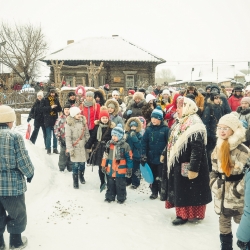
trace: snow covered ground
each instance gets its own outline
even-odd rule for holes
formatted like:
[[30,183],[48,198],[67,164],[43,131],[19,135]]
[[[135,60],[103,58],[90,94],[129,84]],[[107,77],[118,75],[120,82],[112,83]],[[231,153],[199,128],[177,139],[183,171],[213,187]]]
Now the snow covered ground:
[[[59,155],[53,154],[49,157],[46,153],[41,132],[35,146],[25,139],[29,154],[35,167],[35,174],[31,183],[27,183],[26,201],[28,218],[27,230],[22,234],[28,236],[28,242],[27,250],[53,250],[58,249],[63,250],[74,249],[131,250],[163,250],[167,249],[182,250],[210,250],[220,249],[218,222],[218,215],[215,214],[212,202],[207,207],[206,218],[200,223],[190,223],[180,226],[174,226],[170,223],[175,217],[175,209],[166,210],[163,202],[158,199],[154,200],[149,199],[150,191],[146,182],[142,181],[141,185],[137,190],[127,189],[127,199],[124,204],[110,203],[104,202],[105,191],[99,193],[99,185],[98,168],[94,166],[93,173],[91,167],[87,167],[85,174],[86,184],[80,184],[80,190],[73,189],[72,182],[72,174],[66,171],[63,173],[59,172],[57,164]],[[27,115],[22,115],[22,125],[14,128],[25,137]],[[233,223],[233,230],[234,236],[238,225]],[[4,236],[6,242],[10,241],[6,232]],[[234,249],[238,249],[236,245],[236,237],[234,237]]]

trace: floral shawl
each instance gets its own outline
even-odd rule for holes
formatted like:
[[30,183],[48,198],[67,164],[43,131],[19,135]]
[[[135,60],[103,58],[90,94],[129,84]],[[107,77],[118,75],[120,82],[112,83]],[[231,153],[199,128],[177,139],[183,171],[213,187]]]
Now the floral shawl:
[[198,134],[201,134],[204,140],[205,146],[207,142],[207,135],[205,126],[198,115],[196,113],[198,109],[194,101],[188,98],[184,97],[179,97],[177,101],[179,105],[183,107],[183,113],[181,118],[177,118],[175,123],[172,127],[169,138],[167,147],[167,151],[168,173],[169,173],[171,168],[176,160],[178,161],[179,155],[186,149],[189,138],[192,140],[196,138]]

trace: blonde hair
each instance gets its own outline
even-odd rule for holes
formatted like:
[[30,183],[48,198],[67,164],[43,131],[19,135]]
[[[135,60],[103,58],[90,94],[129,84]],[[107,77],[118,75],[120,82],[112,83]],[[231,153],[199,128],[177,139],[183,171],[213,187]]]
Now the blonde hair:
[[231,172],[231,170],[233,166],[230,155],[230,145],[227,139],[223,141],[221,146],[220,148],[220,152],[221,166],[222,170],[228,178],[230,176]]

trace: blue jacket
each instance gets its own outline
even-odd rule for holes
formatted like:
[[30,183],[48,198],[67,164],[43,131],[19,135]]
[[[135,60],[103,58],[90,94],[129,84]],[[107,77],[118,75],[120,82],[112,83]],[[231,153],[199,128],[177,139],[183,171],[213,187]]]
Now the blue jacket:
[[250,242],[250,170],[248,170],[245,176],[245,185],[244,204],[244,212],[241,218],[240,224],[237,231],[236,235],[239,240],[243,242]]
[[132,151],[133,155],[133,159],[136,160],[140,160],[141,156],[141,144],[142,136],[140,132],[134,132],[135,134],[131,136],[131,130],[129,133],[128,131],[125,133],[126,141],[129,145]]
[[154,126],[151,122],[148,127],[147,127],[142,139],[142,155],[146,155],[148,163],[156,164],[160,164],[160,157],[162,153],[162,152],[167,144],[168,140],[168,135],[169,129],[166,124],[162,121],[160,125],[158,126]]

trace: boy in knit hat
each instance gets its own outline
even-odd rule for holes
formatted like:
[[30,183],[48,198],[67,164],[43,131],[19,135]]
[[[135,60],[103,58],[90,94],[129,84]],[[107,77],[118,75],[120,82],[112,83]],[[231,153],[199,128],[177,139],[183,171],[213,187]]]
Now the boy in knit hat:
[[210,186],[214,196],[214,204],[215,212],[220,215],[219,220],[220,239],[221,243],[221,249],[232,249],[232,237],[233,239],[231,221],[233,217],[234,223],[239,223],[243,213],[244,201],[244,177],[245,167],[250,156],[250,149],[242,143],[245,139],[245,130],[237,117],[233,114],[227,114],[220,118],[217,127],[217,135],[218,137],[216,146],[211,156],[212,164],[212,171],[210,174]]
[[163,112],[158,105],[153,111],[151,115],[151,122],[148,127],[147,127],[142,139],[142,148],[141,163],[144,167],[146,162],[147,162],[151,169],[153,174],[154,180],[151,186],[150,186],[152,193],[149,198],[153,200],[157,198],[161,190],[161,186],[160,182],[162,174],[162,168],[163,164],[160,161],[160,157],[167,143],[168,139],[168,132],[169,130],[166,124],[164,124],[163,117]]
[[137,189],[137,188],[140,184],[140,180],[141,176],[140,171],[140,167],[141,147],[141,142],[142,136],[140,132],[141,132],[142,128],[142,124],[139,118],[135,117],[133,117],[129,119],[125,125],[125,139],[126,141],[129,145],[132,151],[133,155],[133,161],[132,178],[127,178],[127,185],[133,184],[131,186],[132,189]]
[[107,174],[107,189],[105,197],[105,201],[111,203],[109,202],[115,201],[117,195],[117,202],[121,204],[126,200],[126,177],[131,179],[132,173],[133,164],[132,157],[132,152],[128,144],[123,137],[124,135],[124,131],[121,125],[119,124],[114,128],[113,128],[111,133],[112,139],[106,143],[106,150],[103,155],[102,164],[101,163],[103,173]]

